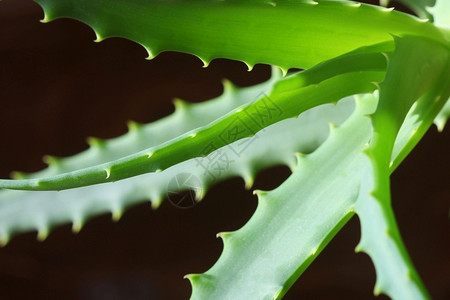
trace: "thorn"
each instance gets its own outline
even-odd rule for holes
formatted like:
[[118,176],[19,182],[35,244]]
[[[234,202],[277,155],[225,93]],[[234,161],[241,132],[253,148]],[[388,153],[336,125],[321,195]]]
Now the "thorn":
[[298,152],[295,152],[294,155],[296,159],[296,165],[299,165],[301,161],[303,161],[307,156],[306,154]]
[[267,192],[265,191],[259,190],[257,189],[253,191],[253,195],[258,195],[256,196],[261,197],[267,194]]
[[224,240],[231,235],[231,232],[221,232],[216,234],[216,238],[222,238],[220,239]]
[[145,49],[147,53],[147,57],[144,59],[148,60],[151,60],[155,58],[156,56],[157,55],[153,53],[150,48],[144,46],[144,50]]
[[57,165],[60,163],[60,159],[54,156],[49,155],[45,155],[44,157],[43,155],[42,161],[48,165],[50,166]]
[[288,71],[288,69],[281,67],[280,68],[280,69],[282,73],[282,77],[285,77],[287,75]]
[[424,19],[416,17],[416,20],[422,23],[425,23],[431,21],[427,18]]
[[113,222],[118,222],[121,218],[123,214],[123,210],[121,209],[114,209],[116,210],[112,211],[112,218]]
[[202,188],[197,188],[194,190],[195,196],[195,201],[197,202],[201,201],[204,197],[206,193],[206,189]]
[[106,142],[98,138],[92,137],[88,137],[86,140],[89,146],[94,148],[98,148],[99,149],[104,148]]
[[247,67],[247,71],[250,72],[253,70],[254,65],[252,65],[249,63],[244,62]]
[[44,11],[44,15],[43,19],[40,20],[41,23],[47,23],[51,21],[51,20],[45,12]]
[[338,126],[334,123],[330,121],[328,121],[328,124],[330,133],[336,129],[337,127]]
[[47,227],[43,227],[45,228],[42,228],[38,230],[37,239],[38,241],[42,242],[48,237],[49,233],[49,231]]
[[146,152],[147,159],[149,159],[153,156],[154,152],[148,152],[147,154]]
[[131,120],[127,122],[128,131],[131,132],[133,132],[139,130],[142,126],[142,125],[134,121]]
[[382,292],[382,288],[380,286],[378,282],[375,285],[374,290],[373,292],[375,296],[379,296]]
[[4,247],[5,246],[9,243],[10,239],[9,235],[4,235],[6,236],[1,236],[0,239],[0,247]]
[[175,108],[175,110],[184,110],[188,108],[189,104],[185,101],[181,99],[177,98],[173,98],[172,102]]
[[191,138],[195,138],[197,136],[197,132],[193,133],[188,136]]
[[250,190],[252,187],[254,183],[254,177],[251,175],[244,175],[243,177],[245,185],[245,189]]
[[276,7],[277,4],[274,2],[268,2],[266,3],[273,7]]
[[10,173],[10,177],[13,179],[19,180],[23,179],[27,179],[27,177],[26,173],[17,171],[14,171]]
[[108,168],[104,170],[106,173],[106,179],[109,179],[111,174],[111,168]]
[[95,38],[94,42],[98,43],[104,40],[104,39],[98,32],[94,30],[95,36],[96,34],[96,40]]
[[230,80],[226,79],[222,79],[222,84],[224,91],[224,92],[233,91],[235,90],[235,86],[234,85]]
[[209,65],[211,61],[211,60],[208,61],[207,59],[203,59],[199,57],[198,57],[201,61],[203,64],[202,68],[203,66],[203,68],[207,68]]
[[197,280],[202,276],[199,274],[188,274],[184,276],[183,275],[183,279],[188,279],[191,283],[191,284],[195,283],[193,282]]
[[355,253],[359,253],[364,252],[363,247],[360,242],[355,248],[355,250],[354,248]]
[[159,197],[154,197],[151,201],[151,208],[154,210],[158,209],[160,206],[162,202],[162,197],[158,196]]
[[157,169],[153,172],[156,173],[160,173],[163,171],[161,169]]
[[72,232],[75,234],[79,233],[81,230],[83,226],[83,222],[81,220],[77,220],[72,222]]

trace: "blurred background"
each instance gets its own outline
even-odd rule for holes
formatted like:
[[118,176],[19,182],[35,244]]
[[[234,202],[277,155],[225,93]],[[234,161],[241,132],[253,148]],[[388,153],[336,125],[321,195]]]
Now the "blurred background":
[[[30,0],[3,0],[0,7],[0,177],[7,178],[12,170],[31,172],[45,167],[41,160],[42,155],[69,156],[87,148],[86,137],[112,138],[126,133],[128,119],[147,124],[173,112],[172,98],[178,97],[191,102],[198,102],[218,96],[222,92],[221,79],[227,78],[239,86],[247,86],[266,80],[270,74],[270,66],[258,65],[249,73],[243,63],[225,60],[214,60],[207,69],[193,56],[177,53],[164,53],[151,61],[144,60],[146,53],[142,47],[127,40],[116,38],[94,44],[95,34],[86,25],[70,20],[58,20],[45,25],[38,21],[44,16],[39,6]],[[0,299],[188,299],[191,285],[182,275],[203,272],[212,266],[222,252],[222,242],[214,236],[217,232],[237,230],[250,218],[256,206],[256,197],[246,190],[241,179],[230,179],[214,186],[201,203],[190,209],[178,209],[165,201],[158,210],[152,210],[148,201],[133,207],[117,222],[113,222],[110,215],[103,215],[89,221],[79,234],[72,234],[70,225],[56,228],[44,242],[37,242],[35,232],[15,236],[8,245],[0,249]],[[448,179],[450,144],[450,129],[438,134],[434,126],[392,177],[393,204],[402,234],[413,261],[434,299],[449,299],[450,254],[448,213],[450,194]],[[341,231],[286,295],[285,299],[372,299],[376,273],[368,256],[353,253],[360,236],[359,223],[355,216]],[[254,187],[266,190],[277,187],[290,173],[286,167],[276,167],[259,174]]]

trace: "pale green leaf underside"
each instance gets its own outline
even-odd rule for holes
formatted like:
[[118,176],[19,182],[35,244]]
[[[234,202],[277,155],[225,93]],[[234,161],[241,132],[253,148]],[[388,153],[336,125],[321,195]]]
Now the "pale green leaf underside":
[[[71,222],[75,231],[79,230],[90,217],[105,213],[112,213],[114,219],[118,218],[129,205],[151,199],[153,207],[157,207],[168,192],[174,192],[187,188],[194,188],[197,198],[201,199],[211,185],[231,176],[240,176],[245,180],[247,187],[251,186],[256,172],[264,168],[283,163],[293,168],[295,164],[294,152],[310,152],[324,141],[328,133],[328,121],[339,125],[347,118],[353,108],[352,101],[341,100],[337,105],[330,104],[317,107],[307,111],[298,118],[288,119],[268,127],[254,136],[231,144],[212,153],[207,157],[188,160],[158,173],[151,173],[108,184],[104,184],[56,192],[0,191],[0,243],[4,244],[15,234],[28,231],[37,230],[39,239],[45,238],[54,226]],[[204,102],[202,108],[221,101],[224,107],[235,104],[243,94],[254,95],[248,91],[258,88],[257,87],[240,89],[234,91],[235,99],[229,94],[209,102]],[[176,176],[185,176],[192,175],[191,186],[168,186]],[[267,89],[272,83],[273,79],[258,86]],[[142,128],[157,128],[158,121]],[[112,145],[108,151],[114,156]],[[185,121],[189,124],[189,119],[194,116],[186,117]],[[121,139],[112,140],[111,145]],[[297,127],[296,131],[289,130]]]
[[130,123],[128,133],[120,137],[109,140],[88,139],[90,146],[88,150],[67,158],[46,157],[44,160],[50,164],[48,168],[32,174],[17,174],[16,178],[33,178],[46,177],[94,166],[118,159],[166,142],[197,128],[204,126],[240,106],[248,104],[271,92],[274,84],[282,79],[280,69],[273,68],[271,78],[265,82],[250,87],[238,88],[228,81],[224,81],[224,89],[222,94],[214,99],[199,103],[188,103],[179,99],[174,100],[175,112],[169,116],[146,125]]
[[353,214],[353,206],[358,195],[361,176],[360,170],[364,165],[364,156],[362,152],[371,134],[370,120],[363,115],[373,112],[376,106],[376,100],[372,97],[359,102],[356,112],[341,126],[333,130],[323,145],[310,155],[300,157],[296,171],[278,188],[270,192],[262,192],[258,194],[259,202],[256,212],[244,227],[235,232],[219,234],[224,241],[224,251],[216,264],[204,274],[188,276],[193,286],[192,299],[272,299],[283,294],[310,263],[320,252],[328,241]]

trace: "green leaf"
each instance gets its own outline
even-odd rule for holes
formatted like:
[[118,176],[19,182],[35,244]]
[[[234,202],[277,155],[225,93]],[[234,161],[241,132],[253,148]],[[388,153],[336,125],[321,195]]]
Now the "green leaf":
[[[59,190],[101,183],[114,181],[146,173],[159,171],[186,160],[207,155],[211,152],[206,146],[214,139],[214,148],[217,149],[242,138],[252,136],[262,129],[283,119],[294,117],[311,108],[326,103],[335,102],[342,98],[354,94],[372,92],[376,87],[371,83],[381,81],[384,74],[385,63],[383,59],[372,59],[378,54],[365,53],[361,54],[348,54],[359,68],[361,72],[351,72],[356,67],[337,64],[340,60],[347,60],[347,55],[340,57],[311,69],[296,74],[278,82],[274,87],[273,93],[269,95],[264,95],[258,100],[251,104],[243,106],[218,119],[209,125],[196,129],[170,141],[115,161],[85,169],[43,178],[23,180],[0,180],[0,187],[14,189],[43,190]],[[364,62],[359,64],[360,59]],[[346,74],[337,75],[343,72]]]
[[146,125],[129,122],[129,132],[123,136],[108,140],[88,139],[91,148],[68,158],[44,158],[49,164],[49,168],[32,174],[26,174],[20,173],[16,175],[17,179],[47,177],[97,165],[118,159],[166,142],[189,131],[208,124],[218,118],[243,105],[251,103],[272,90],[275,83],[282,79],[280,69],[273,68],[271,78],[265,82],[250,87],[240,88],[225,80],[223,84],[224,89],[222,94],[218,97],[201,103],[189,103],[179,99],[174,99],[175,112],[171,115]]
[[69,17],[85,23],[92,27],[96,34],[98,41],[110,37],[122,37],[135,41],[146,48],[151,58],[163,51],[178,51],[196,55],[207,65],[213,58],[226,58],[244,61],[250,68],[257,63],[264,63],[279,66],[286,70],[292,67],[306,69],[324,61],[351,51],[360,47],[391,40],[391,35],[421,35],[443,41],[447,38],[430,23],[405,14],[380,7],[347,1],[307,0],[290,1],[240,0],[215,1],[195,0],[188,1],[130,0],[125,1],[115,0],[37,0],[44,10],[45,14],[44,22],[63,17]]
[[235,232],[218,234],[224,241],[224,250],[216,264],[204,274],[192,274],[187,276],[192,284],[193,290],[191,299],[279,299],[315,258],[331,239],[354,213],[353,207],[358,196],[361,177],[361,170],[364,166],[365,158],[362,152],[371,136],[371,122],[365,115],[373,112],[376,106],[376,98],[368,97],[359,102],[356,111],[344,124],[334,129],[327,140],[312,154],[299,157],[297,169],[281,186],[271,192],[257,192],[259,203],[254,214],[244,227]]
[[[340,100],[337,105],[329,104],[316,107],[303,113],[297,118],[285,120],[268,127],[254,137],[236,142],[213,152],[208,157],[188,160],[158,173],[146,174],[110,184],[104,184],[56,192],[0,191],[0,244],[6,244],[13,235],[28,231],[37,230],[39,239],[44,239],[55,226],[72,222],[74,232],[78,232],[89,218],[106,213],[111,213],[114,220],[118,219],[128,206],[151,199],[152,207],[157,208],[167,194],[190,188],[196,193],[197,200],[201,199],[211,185],[233,176],[243,177],[247,188],[251,187],[256,172],[264,168],[283,163],[294,169],[296,163],[293,153],[297,151],[310,152],[319,146],[328,137],[328,121],[339,125],[348,117],[354,107],[352,99]],[[190,187],[182,185],[170,185],[174,178],[184,177],[190,176]],[[267,87],[259,85],[254,87],[234,91],[235,96],[241,96],[258,87]],[[201,107],[223,102],[216,99],[205,103]],[[233,103],[231,95],[227,95],[227,102]],[[144,127],[152,128],[155,124],[149,124]]]
[[[408,112],[415,101],[423,95],[422,101],[418,101],[418,106],[429,106],[421,110],[424,125],[421,130],[428,128],[450,95],[450,80],[448,76],[450,69],[450,52],[448,48],[425,38],[413,37],[396,38],[396,50],[388,56],[388,66],[385,79],[380,86],[380,99],[376,112],[372,115],[374,132],[370,146],[367,152],[368,160],[360,195],[356,209],[361,221],[362,233],[361,241],[357,249],[368,253],[374,262],[377,273],[377,281],[374,294],[385,293],[395,299],[423,299],[429,297],[423,284],[409,257],[400,235],[391,204],[389,176],[393,165],[392,154],[397,135]],[[411,136],[399,152],[399,159],[402,160],[419,139],[410,131]]]

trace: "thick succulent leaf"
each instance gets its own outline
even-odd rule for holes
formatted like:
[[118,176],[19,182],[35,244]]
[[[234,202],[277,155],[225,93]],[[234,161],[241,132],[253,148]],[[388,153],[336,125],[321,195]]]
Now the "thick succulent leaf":
[[[196,193],[197,200],[201,198],[212,184],[232,176],[239,176],[244,179],[248,188],[252,185],[255,173],[264,168],[279,164],[285,164],[294,169],[296,163],[294,151],[309,152],[315,149],[326,139],[329,129],[329,121],[340,125],[350,114],[354,107],[352,99],[341,100],[337,105],[327,104],[306,111],[297,118],[284,120],[266,128],[253,137],[233,143],[211,153],[208,157],[188,160],[159,173],[146,174],[110,184],[104,184],[56,192],[0,191],[0,244],[6,244],[13,235],[23,232],[37,230],[39,239],[45,238],[51,229],[58,225],[69,223],[73,223],[73,230],[77,232],[90,217],[111,212],[114,219],[119,218],[127,206],[150,199],[155,209],[167,194],[190,188]],[[172,184],[175,178],[183,180],[184,184]]]
[[[358,176],[354,179],[349,175],[327,199],[321,190],[314,195],[315,190],[303,190],[302,185],[309,182],[309,178],[321,170],[334,157],[328,155],[312,169],[311,158],[331,146],[331,141],[339,136],[341,140],[334,143],[346,141],[360,130],[364,131],[369,122],[360,116],[361,123],[345,135],[341,135],[352,121],[350,119],[336,130],[331,136],[316,152],[306,157],[300,157],[300,163],[295,173],[276,190],[268,193],[260,193],[260,204],[255,214],[243,228],[234,233],[223,233],[219,235],[224,238],[224,252],[212,269],[201,275],[193,274],[187,276],[193,284],[193,299],[207,297],[216,293],[223,299],[253,299],[266,299],[281,298],[288,289],[353,214],[354,207],[362,214],[359,204],[362,198],[368,195],[367,185],[373,175],[364,173],[370,168],[370,161],[359,150],[356,154],[349,152],[347,159],[353,158],[358,165],[350,165],[358,169]],[[429,127],[429,118],[424,118],[424,121],[419,120],[412,110],[407,116],[395,146],[401,152],[402,147],[411,143],[408,138],[413,139],[417,127]],[[286,203],[294,202],[298,207],[290,208],[295,211],[290,217],[289,222],[281,222],[278,214]],[[398,248],[393,248],[395,261],[389,260],[396,268],[386,264],[382,266],[394,274],[399,270],[398,266],[402,264],[402,259],[398,260]],[[367,97],[358,102],[360,114],[366,109],[369,114],[375,108],[370,108],[374,100]],[[362,237],[370,242],[367,246],[376,247],[378,240],[366,232]],[[345,198],[345,191],[349,192],[353,188],[358,190],[351,200]],[[283,239],[284,234],[295,229],[298,230],[291,239]],[[258,229],[257,225],[266,230],[264,234],[252,232]],[[285,259],[286,249],[296,258]],[[329,171],[341,170],[345,174],[345,166],[341,169],[336,169],[332,163]],[[393,172],[398,164],[391,165],[389,173]],[[366,205],[363,209],[370,214],[370,207]],[[297,249],[291,249],[291,243],[296,243]],[[261,258],[254,256],[255,251],[263,256]],[[361,221],[370,222],[370,218],[365,217]],[[274,235],[268,234],[267,230],[278,233]],[[397,290],[409,287],[402,284]],[[366,142],[370,140],[371,132],[366,138]],[[276,242],[266,244],[271,238]],[[302,177],[302,182],[298,181],[293,179]],[[230,250],[239,247],[240,252]],[[416,291],[417,286],[413,285],[411,290]],[[365,185],[359,188],[362,179]],[[357,111],[352,117],[355,122]],[[357,250],[362,250],[362,242]],[[242,294],[232,294],[236,290]],[[374,207],[375,213],[380,207]],[[392,284],[399,284],[394,279]],[[246,259],[240,260],[242,254]],[[375,289],[380,292],[378,284]],[[278,272],[272,276],[273,270]],[[259,294],[260,290],[267,294]],[[397,159],[394,152],[393,159]],[[375,224],[369,223],[371,228]],[[427,121],[428,125],[421,124]]]
[[224,250],[216,264],[204,274],[187,275],[192,284],[193,290],[191,299],[276,299],[280,298],[353,214],[353,206],[358,196],[361,174],[365,161],[362,151],[370,138],[371,132],[370,120],[363,115],[373,112],[376,106],[376,98],[359,101],[356,112],[342,125],[332,130],[328,139],[312,154],[299,157],[297,169],[281,186],[271,192],[257,192],[259,202],[255,213],[244,227],[235,232],[218,234],[224,241]]
[[[436,100],[444,99],[436,103],[438,107],[426,122],[429,126],[442,107],[450,92],[450,82],[448,78],[450,52],[448,48],[425,38],[411,37],[396,38],[396,49],[393,54],[388,55],[388,66],[385,79],[380,86],[380,100],[376,111],[372,116],[374,132],[370,147],[366,153],[370,162],[367,167],[362,186],[362,192],[358,201],[356,210],[361,220],[362,232],[362,239],[357,249],[368,253],[374,262],[377,273],[376,294],[385,293],[395,299],[419,299],[428,298],[425,288],[416,271],[407,253],[399,232],[391,205],[389,179],[392,153],[398,132],[411,106],[422,95],[427,94],[420,106],[424,104],[435,104]],[[414,140],[406,146],[414,145]]]
[[44,10],[45,14],[44,22],[58,18],[68,17],[82,21],[92,27],[96,34],[98,41],[108,37],[122,37],[138,42],[147,49],[150,58],[163,51],[173,50],[197,55],[207,65],[210,60],[220,57],[244,61],[250,67],[257,63],[264,63],[279,66],[286,70],[293,67],[307,69],[321,62],[351,51],[360,47],[391,40],[391,34],[398,35],[410,34],[426,36],[445,41],[445,36],[429,22],[425,22],[412,16],[381,7],[346,1],[310,0],[289,1],[285,0],[274,1],[252,0],[205,1],[201,0],[186,1],[132,0],[125,1],[115,0],[65,0],[37,0]]
[[[283,119],[297,116],[304,111],[318,105],[331,102],[335,102],[344,97],[355,94],[371,92],[376,88],[371,82],[379,82],[384,76],[385,61],[377,54],[370,53],[356,54],[351,53],[321,64],[314,68],[301,72],[277,82],[272,93],[268,95],[264,95],[252,104],[242,106],[208,125],[191,131],[179,137],[155,147],[150,148],[124,158],[97,166],[44,178],[21,180],[0,180],[0,187],[15,189],[44,190],[59,190],[101,183],[114,181],[146,173],[162,170],[188,159],[208,155],[213,149],[217,149],[239,139],[251,136],[260,130]],[[355,66],[361,70],[370,70],[365,72],[352,72]],[[355,64],[338,64],[341,59]],[[214,140],[214,147],[205,147],[210,144]]]
[[46,177],[97,165],[123,157],[166,142],[196,128],[203,126],[226,114],[240,106],[251,103],[264,95],[269,94],[276,82],[282,79],[281,72],[278,68],[273,68],[271,78],[265,82],[250,87],[238,88],[228,81],[223,82],[224,91],[219,97],[200,103],[189,103],[179,99],[174,99],[175,112],[171,115],[146,125],[137,124],[133,122],[129,123],[129,132],[123,136],[109,140],[101,140],[94,138],[88,138],[90,148],[76,155],[66,158],[59,158],[47,156],[43,159],[50,165],[47,169],[31,174],[26,174],[15,172],[15,178],[31,178]]

